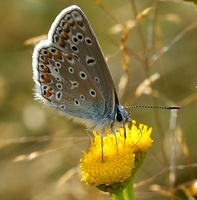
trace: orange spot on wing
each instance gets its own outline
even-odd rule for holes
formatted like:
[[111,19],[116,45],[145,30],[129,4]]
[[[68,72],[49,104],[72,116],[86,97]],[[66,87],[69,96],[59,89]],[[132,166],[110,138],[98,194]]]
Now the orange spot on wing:
[[51,72],[50,69],[46,66],[45,65],[43,69],[46,73],[50,73]]
[[52,54],[48,52],[47,57],[51,59],[52,58]]
[[48,59],[46,56],[44,59],[44,64],[49,64]]
[[46,75],[42,75],[41,78],[42,78],[44,83],[50,83],[51,82],[51,78],[50,77]]
[[64,30],[68,33],[70,32],[70,30],[69,26],[65,26]]
[[74,20],[73,22],[72,20],[69,24],[72,26],[76,25],[75,24]]
[[65,57],[70,60],[72,59],[72,56],[69,54],[68,53]]
[[59,45],[62,47],[66,46],[65,45],[65,43],[62,39],[59,41]]
[[52,88],[48,88],[48,90],[46,91],[44,91],[44,96],[46,97],[50,97],[52,94],[51,90],[52,92]]
[[61,59],[62,57],[61,53],[58,51],[57,51],[56,55],[55,55],[57,59]]
[[68,34],[65,32],[61,35],[63,39],[68,39]]

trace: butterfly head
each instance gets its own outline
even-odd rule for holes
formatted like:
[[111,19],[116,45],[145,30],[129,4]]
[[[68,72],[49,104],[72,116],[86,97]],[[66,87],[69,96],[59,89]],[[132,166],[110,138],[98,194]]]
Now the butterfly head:
[[129,113],[125,110],[123,106],[119,105],[118,106],[116,110],[116,114],[115,112],[113,123],[111,125],[112,129],[116,130],[117,129],[121,127],[125,127],[125,123],[126,124],[131,122],[131,117]]

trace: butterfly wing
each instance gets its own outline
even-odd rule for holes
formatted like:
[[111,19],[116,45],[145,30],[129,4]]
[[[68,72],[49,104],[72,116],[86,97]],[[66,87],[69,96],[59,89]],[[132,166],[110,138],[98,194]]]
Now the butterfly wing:
[[106,115],[111,116],[115,108],[115,104],[118,104],[118,101],[113,81],[106,62],[98,42],[94,33],[85,15],[78,6],[72,6],[67,8],[61,12],[54,22],[48,36],[52,38],[52,42],[56,44],[63,49],[71,53],[87,70],[94,80],[96,84],[102,93],[104,97],[105,105],[105,111]]
[[34,56],[36,61],[34,69],[34,80],[36,83],[36,91],[37,97],[43,101],[47,104],[56,109],[61,111],[70,116],[81,118],[90,118],[99,117],[94,114],[97,113],[101,116],[104,112],[104,101],[103,96],[93,80],[91,76],[85,68],[75,59],[69,54],[61,50],[55,45],[48,45],[47,42],[49,41],[42,41],[36,48]]
[[[76,6],[71,6],[71,7],[64,9],[56,18],[49,32],[48,39],[40,42],[35,48],[33,56],[33,77],[36,84],[36,89],[37,97],[54,108],[61,111],[68,116],[78,121],[84,122],[88,126],[94,127],[98,125],[97,121],[103,118],[104,120],[100,122],[99,126],[104,126],[104,124],[110,124],[112,119],[112,115],[118,102],[113,81],[105,60],[94,33],[82,11]],[[84,121],[86,119],[91,121],[89,124]]]

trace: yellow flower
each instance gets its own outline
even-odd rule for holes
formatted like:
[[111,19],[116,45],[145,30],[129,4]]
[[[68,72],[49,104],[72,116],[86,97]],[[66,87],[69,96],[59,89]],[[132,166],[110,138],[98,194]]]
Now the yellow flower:
[[[86,182],[86,184],[96,186],[105,191],[108,191],[108,189],[122,190],[126,185],[133,172],[135,167],[141,165],[142,162],[140,158],[144,158],[144,157],[151,146],[152,145],[152,141],[150,137],[153,128],[149,128],[146,126],[141,124],[138,129],[135,121],[132,121],[132,127],[126,126],[126,139],[124,135],[124,131],[121,127],[116,133],[116,136],[112,134],[106,134],[103,139],[103,148],[101,142],[101,136],[94,132],[94,139],[91,144],[88,154],[84,151],[82,151],[84,158],[80,160],[81,164],[81,170],[83,175],[82,180]],[[102,156],[102,147],[103,149],[103,159]],[[117,138],[117,143],[115,142]]]

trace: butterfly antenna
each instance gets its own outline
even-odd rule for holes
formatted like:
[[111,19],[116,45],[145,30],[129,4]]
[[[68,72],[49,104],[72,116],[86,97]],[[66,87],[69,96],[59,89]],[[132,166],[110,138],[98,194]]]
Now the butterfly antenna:
[[171,109],[169,110],[176,109],[181,109],[181,107],[179,106],[154,106],[140,105],[135,105],[133,106],[129,106],[125,107],[125,109],[134,108],[145,108],[150,109],[148,108],[155,109]]

